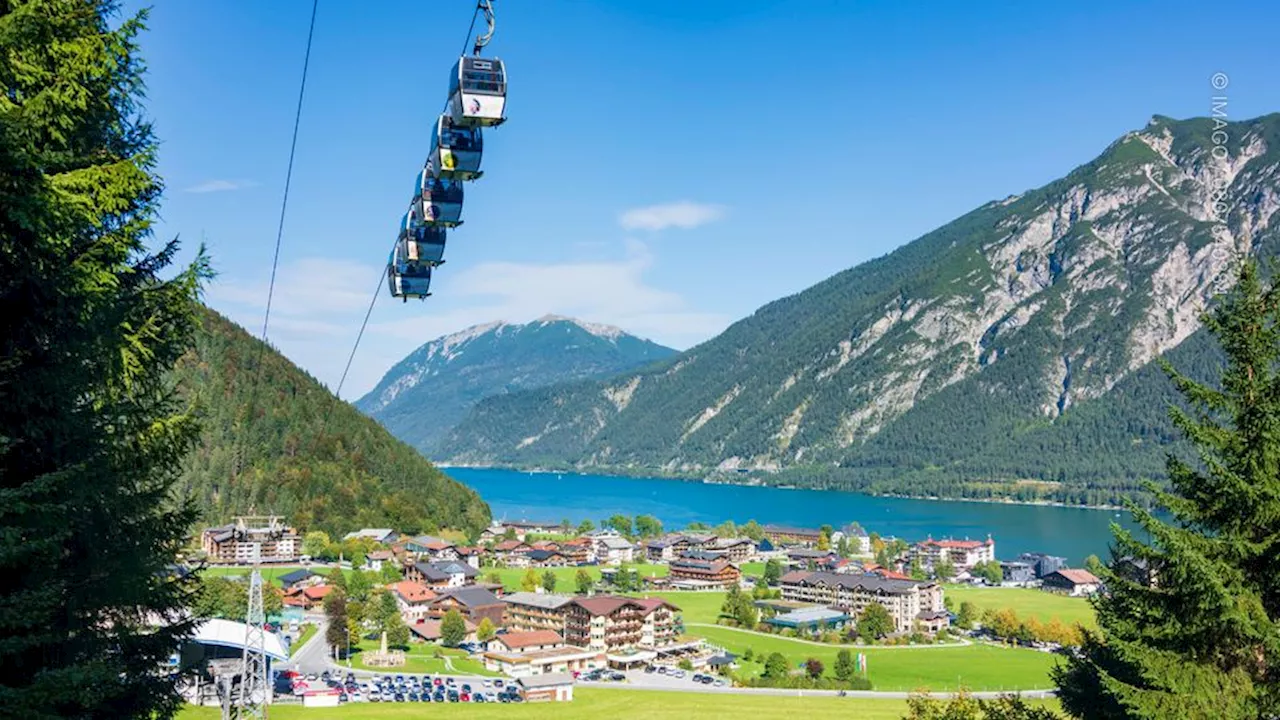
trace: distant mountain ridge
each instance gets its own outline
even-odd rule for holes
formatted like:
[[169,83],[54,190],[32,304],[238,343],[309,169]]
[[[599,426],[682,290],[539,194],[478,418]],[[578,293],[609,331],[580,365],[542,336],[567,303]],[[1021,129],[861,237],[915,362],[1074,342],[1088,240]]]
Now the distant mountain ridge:
[[987,204],[881,257],[848,269],[798,294],[769,303],[718,336],[667,361],[609,379],[560,385],[487,399],[443,441],[438,456],[451,462],[689,475],[739,471],[781,472],[788,483],[908,494],[1111,502],[1132,492],[1140,479],[1158,477],[1174,437],[1164,412],[1176,396],[1152,360],[1164,354],[1194,375],[1212,377],[1217,354],[1199,326],[1198,314],[1230,277],[1231,259],[1241,252],[1270,256],[1280,250],[1280,113],[1242,122],[1154,117],[1144,129],[1123,135],[1095,159],[1043,187]]
[[357,408],[384,424],[395,436],[429,454],[438,440],[484,398],[561,382],[612,375],[672,356],[677,351],[610,326],[557,315],[547,315],[527,323],[489,322],[426,342],[391,368],[374,389],[355,403]]

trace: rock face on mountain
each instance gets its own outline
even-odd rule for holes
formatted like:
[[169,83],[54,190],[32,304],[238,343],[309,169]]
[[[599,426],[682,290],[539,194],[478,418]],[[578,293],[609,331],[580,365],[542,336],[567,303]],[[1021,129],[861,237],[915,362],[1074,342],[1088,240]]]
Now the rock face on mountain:
[[1212,374],[1213,346],[1199,335],[1199,314],[1231,275],[1225,272],[1239,253],[1271,254],[1277,250],[1280,189],[1280,113],[1244,122],[1154,117],[1144,129],[1124,135],[1094,160],[1044,187],[987,204],[896,250],[759,309],[717,337],[665,362],[601,382],[578,382],[483,401],[443,442],[438,456],[460,462],[660,470],[683,475],[723,470],[803,468],[787,475],[810,484],[924,494],[1001,495],[1099,501],[1130,488],[1141,477],[1159,476],[1170,433],[1163,416],[1173,395],[1152,360],[1163,354],[1203,375]]
[[608,376],[675,355],[675,350],[629,334],[615,327],[550,315],[526,324],[487,323],[427,342],[390,369],[375,388],[357,402],[357,408],[384,424],[398,438],[429,454],[438,440],[470,411],[475,404],[486,397],[578,379]]

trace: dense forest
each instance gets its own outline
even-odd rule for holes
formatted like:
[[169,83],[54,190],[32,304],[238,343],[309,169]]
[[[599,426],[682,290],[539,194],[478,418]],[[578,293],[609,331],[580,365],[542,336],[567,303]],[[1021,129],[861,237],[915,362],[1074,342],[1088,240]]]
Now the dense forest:
[[[558,385],[486,399],[442,442],[438,457],[454,462],[741,479],[900,494],[1109,504],[1137,493],[1142,479],[1162,479],[1165,453],[1176,443],[1166,412],[1177,397],[1157,362],[1162,356],[1195,379],[1213,378],[1221,357],[1198,329],[1198,313],[1210,306],[1239,251],[1274,256],[1280,247],[1280,114],[1225,125],[1229,152],[1237,161],[1222,181],[1210,156],[1212,120],[1154,117],[1148,127],[1120,138],[1094,159],[1046,186],[982,206],[886,255],[839,273],[800,293],[768,304],[712,339],[668,360],[609,379]],[[1217,182],[1223,182],[1220,218],[1210,217]]]
[[[477,533],[490,519],[489,509],[474,491],[451,479],[372,420],[340,400],[310,375],[218,313],[205,309],[194,348],[176,365],[175,379],[181,389],[197,402],[204,430],[199,445],[186,459],[180,487],[198,500],[205,522],[218,522],[238,513],[278,513],[298,527],[340,534],[361,527],[393,527],[403,531],[433,532],[446,526]],[[237,475],[236,453],[241,454]]]

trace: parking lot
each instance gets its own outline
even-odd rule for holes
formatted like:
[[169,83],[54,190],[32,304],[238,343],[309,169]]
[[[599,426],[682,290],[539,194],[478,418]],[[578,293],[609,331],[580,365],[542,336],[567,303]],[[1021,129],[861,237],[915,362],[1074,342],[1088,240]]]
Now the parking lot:
[[506,703],[523,701],[515,682],[509,679],[454,676],[438,676],[390,673],[358,676],[354,673],[327,672],[320,674],[282,676],[276,692],[299,695],[316,690],[336,690],[339,694],[339,702],[384,702],[407,703],[442,702]]
[[[723,679],[696,671],[668,669],[667,672],[638,670],[632,670],[621,673],[627,683],[634,686],[683,691],[732,691],[731,685]],[[704,678],[710,678],[710,682],[700,681]]]

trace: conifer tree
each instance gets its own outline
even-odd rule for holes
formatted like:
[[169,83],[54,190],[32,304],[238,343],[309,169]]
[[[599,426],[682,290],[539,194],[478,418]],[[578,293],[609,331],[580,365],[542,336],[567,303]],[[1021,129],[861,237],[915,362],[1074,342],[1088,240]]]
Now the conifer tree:
[[1167,461],[1171,489],[1150,488],[1172,521],[1131,504],[1130,510],[1149,541],[1116,526],[1111,563],[1100,570],[1107,589],[1095,602],[1100,632],[1085,632],[1081,653],[1054,674],[1064,708],[1074,716],[1090,718],[1272,718],[1280,709],[1280,683],[1276,671],[1280,658],[1280,457],[1280,293],[1260,279],[1257,265],[1247,260],[1240,267],[1238,282],[1203,319],[1227,357],[1219,388],[1198,383],[1165,366],[1190,408],[1170,410],[1175,425],[1197,449],[1199,462],[1193,464],[1171,454]]
[[209,271],[202,251],[186,269],[168,270],[179,248],[176,240],[150,246],[151,230],[161,192],[152,127],[139,116],[143,68],[137,45],[146,12],[121,20],[112,0],[7,0],[0,3],[0,528],[0,706],[12,717],[170,717],[181,703],[171,680],[157,670],[193,629],[183,612],[195,591],[196,575],[166,572],[196,517],[190,504],[173,491],[182,460],[199,435],[196,419],[168,382],[167,373],[188,348],[197,322],[199,287]]
[[458,609],[454,608],[447,611],[441,622],[441,643],[447,647],[456,647],[464,641],[467,633],[465,621]]

